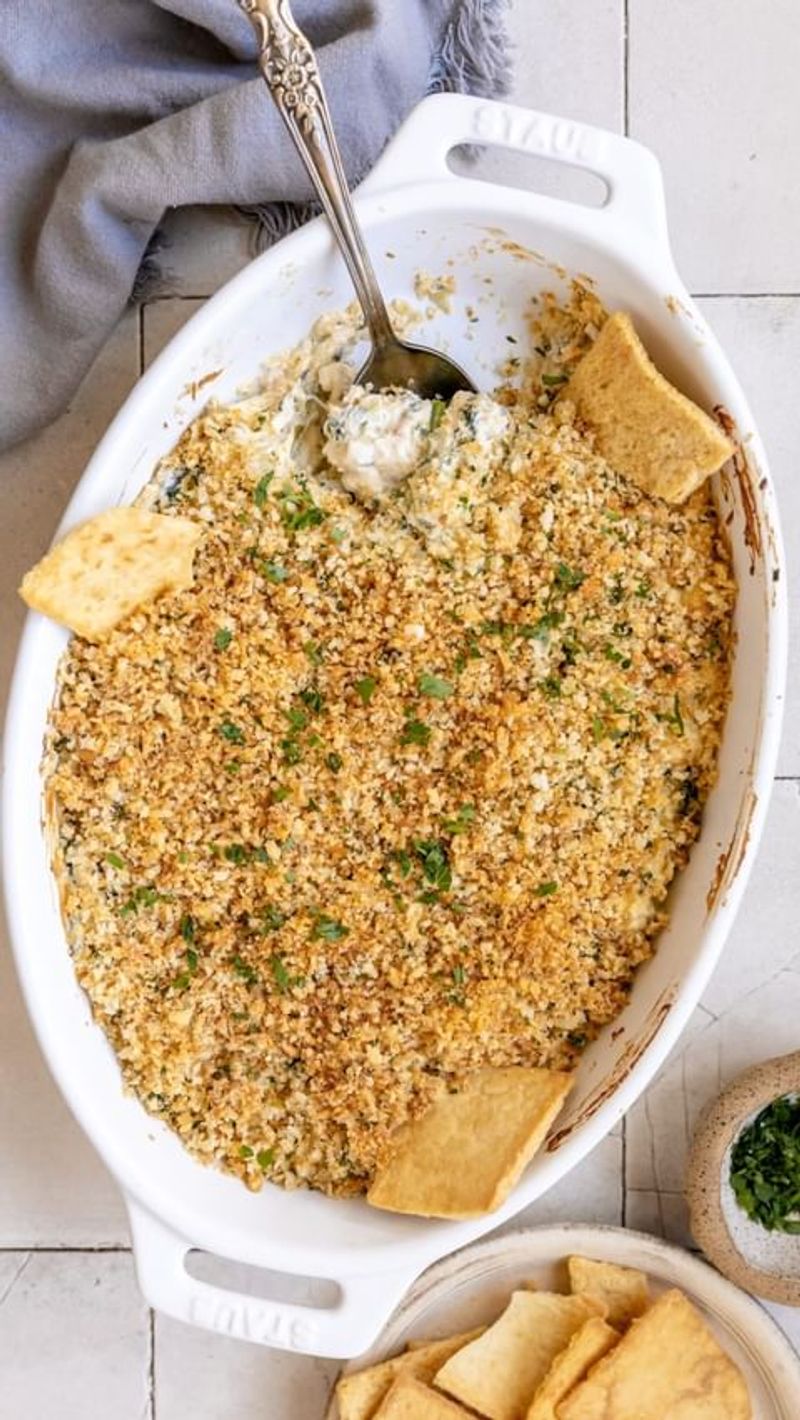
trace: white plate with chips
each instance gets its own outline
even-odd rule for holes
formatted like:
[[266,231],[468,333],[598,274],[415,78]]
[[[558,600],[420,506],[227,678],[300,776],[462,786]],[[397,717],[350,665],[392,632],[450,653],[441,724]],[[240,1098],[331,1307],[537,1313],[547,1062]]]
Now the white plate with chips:
[[[647,1273],[653,1297],[670,1287],[678,1287],[699,1310],[721,1346],[740,1369],[750,1390],[753,1420],[796,1420],[800,1413],[800,1360],[778,1326],[761,1306],[694,1255],[654,1237],[619,1228],[573,1224],[530,1229],[502,1235],[474,1245],[434,1265],[415,1283],[369,1351],[345,1367],[345,1372],[356,1372],[399,1353],[409,1342],[435,1339],[468,1331],[494,1321],[504,1309],[513,1290],[526,1285],[554,1291],[567,1292],[565,1259],[572,1254],[634,1268]],[[324,1420],[340,1420],[338,1405],[333,1397]]]

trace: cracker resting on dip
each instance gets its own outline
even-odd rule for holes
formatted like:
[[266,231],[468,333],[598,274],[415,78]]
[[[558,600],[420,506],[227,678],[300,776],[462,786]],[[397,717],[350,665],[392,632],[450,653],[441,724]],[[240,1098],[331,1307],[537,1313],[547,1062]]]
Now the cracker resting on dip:
[[478,1217],[499,1207],[546,1136],[573,1083],[573,1074],[540,1068],[486,1068],[469,1077],[460,1091],[441,1095],[423,1116],[398,1130],[390,1159],[378,1172],[367,1196],[373,1207],[424,1216],[457,1219]]
[[731,443],[713,419],[677,389],[655,367],[638,336],[628,313],[616,312],[605,323],[592,347],[575,369],[562,397],[573,401],[579,416],[594,431],[596,448],[614,468],[640,486],[646,493],[673,503],[683,503],[709,476],[718,471],[734,451]]
[[30,609],[41,612],[90,641],[100,641],[135,610],[164,593],[185,590],[193,584],[192,560],[203,531],[202,525],[183,517],[158,514],[133,505],[106,510],[69,531],[24,577],[19,592]]

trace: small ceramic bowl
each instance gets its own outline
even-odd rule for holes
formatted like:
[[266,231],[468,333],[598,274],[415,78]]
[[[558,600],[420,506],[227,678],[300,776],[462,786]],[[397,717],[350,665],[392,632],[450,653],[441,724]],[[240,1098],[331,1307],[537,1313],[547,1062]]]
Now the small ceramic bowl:
[[729,1181],[731,1151],[740,1134],[766,1106],[781,1096],[800,1094],[800,1051],[764,1062],[740,1074],[702,1115],[692,1144],[686,1190],[692,1235],[710,1261],[736,1285],[761,1297],[789,1305],[800,1306],[800,1236],[768,1230],[749,1218],[738,1204]]

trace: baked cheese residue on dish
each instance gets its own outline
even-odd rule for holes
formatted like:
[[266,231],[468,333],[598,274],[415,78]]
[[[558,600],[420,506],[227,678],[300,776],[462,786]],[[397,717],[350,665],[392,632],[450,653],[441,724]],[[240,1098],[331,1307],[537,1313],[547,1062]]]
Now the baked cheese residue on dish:
[[715,507],[705,486],[677,508],[647,495],[603,461],[560,393],[570,366],[557,352],[586,347],[603,318],[587,292],[556,318],[559,348],[539,345],[540,379],[522,391],[457,396],[450,405],[354,390],[348,358],[358,333],[355,311],[323,317],[297,350],[271,363],[258,390],[229,407],[211,405],[187,432],[140,499],[144,506],[202,524],[192,587],[140,608],[98,645],[76,637],[65,655],[49,744],[47,782],[65,917],[78,977],[119,1058],[126,1083],[203,1160],[236,1173],[255,1189],[266,1179],[341,1195],[364,1192],[389,1154],[392,1133],[479,1069],[521,1066],[568,1069],[602,1025],[617,1016],[665,918],[665,895],[695,836],[714,771],[727,700],[734,583]]

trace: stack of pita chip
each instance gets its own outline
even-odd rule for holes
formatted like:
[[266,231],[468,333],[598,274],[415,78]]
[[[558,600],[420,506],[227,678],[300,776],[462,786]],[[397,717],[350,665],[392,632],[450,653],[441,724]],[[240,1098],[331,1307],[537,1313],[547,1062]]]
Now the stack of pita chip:
[[405,1352],[378,1365],[341,1377],[336,1390],[339,1420],[489,1420],[751,1420],[752,1412],[746,1382],[690,1301],[675,1288],[652,1300],[646,1275],[636,1270],[576,1256],[566,1261],[571,1292],[567,1295],[524,1288],[514,1291],[502,1315],[487,1328],[425,1344],[411,1343]]

